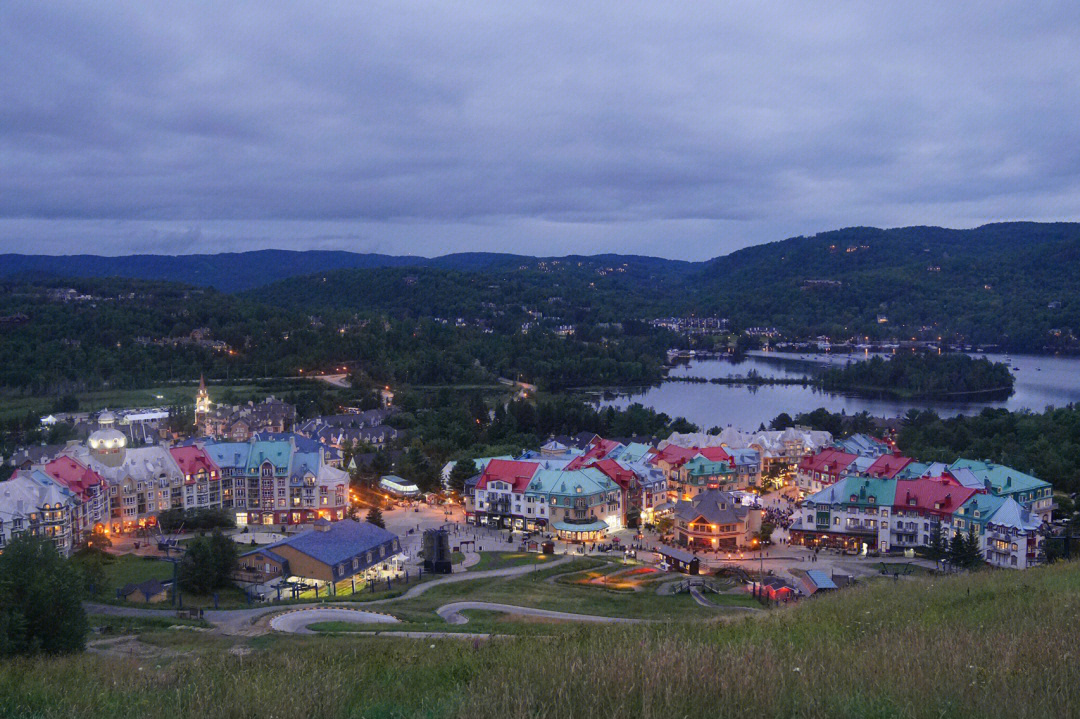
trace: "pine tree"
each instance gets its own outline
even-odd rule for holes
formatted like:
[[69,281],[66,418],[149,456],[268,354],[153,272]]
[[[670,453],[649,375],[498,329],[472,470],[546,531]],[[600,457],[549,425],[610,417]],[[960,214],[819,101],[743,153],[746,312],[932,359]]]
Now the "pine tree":
[[955,566],[959,567],[963,567],[967,552],[966,545],[967,543],[962,532],[956,532],[953,536],[949,547],[948,556],[949,562]]
[[366,517],[366,522],[385,529],[385,522],[380,508],[374,505],[369,511]]
[[972,569],[981,566],[984,560],[979,544],[979,539],[974,524],[971,523],[965,543],[966,554],[965,555],[965,566]]
[[931,558],[937,560],[944,559],[946,552],[945,541],[941,530],[940,525],[935,525],[930,536],[930,549]]
[[477,474],[477,467],[472,459],[465,459],[456,462],[450,473],[448,481],[450,489],[460,495],[464,493],[465,481]]

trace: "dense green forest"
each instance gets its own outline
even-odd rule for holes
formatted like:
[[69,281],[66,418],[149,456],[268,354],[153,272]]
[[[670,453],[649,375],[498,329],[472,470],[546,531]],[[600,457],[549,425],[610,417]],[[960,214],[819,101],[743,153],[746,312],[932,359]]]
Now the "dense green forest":
[[988,459],[1034,475],[1052,483],[1056,491],[1080,492],[1080,406],[1071,405],[1040,413],[1014,412],[998,409],[985,409],[977,415],[942,418],[932,411],[911,410],[906,416],[897,440],[900,447],[906,454],[924,461],[952,461],[960,456],[977,459]]
[[928,397],[954,395],[977,395],[981,397],[1006,397],[1012,393],[1014,379],[1006,364],[991,362],[985,358],[973,358],[965,354],[909,353],[895,354],[887,360],[879,357],[849,363],[841,367],[829,367],[820,377],[821,386],[829,391],[871,393],[904,397]]
[[788,336],[800,337],[925,339],[999,345],[1010,351],[1035,351],[1076,346],[1074,334],[1080,329],[1080,278],[1074,270],[1080,265],[1080,223],[1002,223],[964,231],[921,226],[895,229],[851,228],[746,248],[708,263],[695,297],[698,311],[723,313],[742,325],[774,326]]
[[[190,382],[204,373],[208,378],[233,381],[339,371],[343,367],[367,383],[428,385],[493,383],[501,376],[554,389],[577,386],[650,383],[661,378],[664,351],[675,339],[667,333],[633,323],[586,326],[572,336],[558,336],[544,326],[525,332],[473,323],[460,326],[425,315],[415,316],[381,310],[314,313],[282,306],[281,296],[246,297],[168,283],[113,279],[71,280],[66,284],[91,299],[63,301],[48,292],[56,283],[7,283],[0,286],[0,316],[25,316],[25,321],[0,329],[0,386],[38,395],[59,395],[104,387],[129,388],[171,382]],[[192,333],[201,328],[222,347],[192,341]]]

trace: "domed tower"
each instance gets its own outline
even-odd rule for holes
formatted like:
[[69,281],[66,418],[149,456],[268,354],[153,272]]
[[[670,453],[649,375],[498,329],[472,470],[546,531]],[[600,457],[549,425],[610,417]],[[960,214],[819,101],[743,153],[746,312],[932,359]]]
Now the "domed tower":
[[195,427],[202,427],[211,409],[211,404],[206,385],[204,375],[200,375],[200,383],[195,402]]
[[89,435],[88,444],[91,456],[106,466],[117,467],[123,463],[126,449],[126,436],[115,427],[116,418],[114,414],[106,410],[98,416],[99,429]]

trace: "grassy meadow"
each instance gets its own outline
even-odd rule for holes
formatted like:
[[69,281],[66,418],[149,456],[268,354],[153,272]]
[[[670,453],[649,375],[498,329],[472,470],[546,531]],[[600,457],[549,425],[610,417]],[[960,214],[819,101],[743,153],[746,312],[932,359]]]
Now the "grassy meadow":
[[145,640],[163,653],[155,657],[83,655],[6,661],[0,668],[0,717],[131,718],[164,714],[181,719],[201,717],[452,717],[485,718],[716,717],[1068,717],[1080,714],[1080,670],[1076,667],[1080,611],[1080,564],[1073,563],[1022,572],[986,571],[971,575],[869,583],[763,615],[721,622],[673,621],[637,626],[587,626],[483,643],[455,640],[416,640],[330,635],[302,637],[273,635],[231,639],[149,630]]

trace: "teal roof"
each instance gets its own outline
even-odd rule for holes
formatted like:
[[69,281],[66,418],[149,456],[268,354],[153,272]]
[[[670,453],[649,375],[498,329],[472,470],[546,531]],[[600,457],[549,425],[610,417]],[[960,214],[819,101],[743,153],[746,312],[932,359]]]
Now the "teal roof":
[[633,463],[638,461],[652,448],[648,445],[643,443],[631,443],[625,447],[617,458],[621,461]]
[[584,469],[568,471],[543,469],[538,469],[527,487],[526,492],[533,494],[542,494],[550,496],[568,496],[591,495],[619,488],[616,484],[599,470],[593,467],[589,467]]
[[284,474],[288,472],[292,450],[291,442],[279,441],[257,441],[251,443],[248,461],[248,472],[253,474],[258,472],[262,464],[268,460],[275,466],[275,474]]
[[959,459],[949,466],[950,469],[968,469],[984,483],[988,482],[996,493],[1009,495],[1050,488],[1050,484],[1045,481],[1003,465],[979,460]]
[[711,476],[729,474],[733,474],[733,471],[727,462],[723,461],[712,461],[702,456],[698,456],[685,463],[684,467],[690,475],[697,476]]
[[[848,477],[844,482],[844,495],[840,498],[843,503],[854,506],[890,506],[894,504],[897,482],[893,480],[861,477]],[[852,495],[856,498],[853,502]]]
[[896,475],[895,479],[915,479],[921,477],[929,469],[930,465],[922,462],[911,462],[906,466]]
[[[995,511],[1005,502],[1006,498],[991,494],[983,494],[979,493],[971,496],[959,509],[955,515],[976,523],[984,524]],[[979,511],[979,517],[975,516],[974,511]]]

